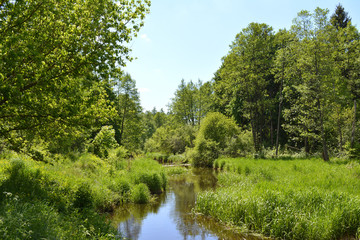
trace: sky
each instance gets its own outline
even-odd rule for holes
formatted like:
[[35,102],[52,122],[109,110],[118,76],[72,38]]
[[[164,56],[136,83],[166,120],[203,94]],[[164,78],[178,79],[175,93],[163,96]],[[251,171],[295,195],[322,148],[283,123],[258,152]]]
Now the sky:
[[230,45],[237,34],[251,22],[266,23],[276,31],[284,28],[289,29],[292,24],[292,21],[301,10],[307,10],[312,11],[317,7],[329,9],[329,17],[333,14],[339,2],[352,19],[352,23],[360,30],[360,0],[303,0],[299,1],[293,0],[151,0],[150,12],[145,19],[145,25],[131,43],[133,61],[126,64],[124,71],[129,73],[135,81],[140,94],[141,104],[144,110],[151,110],[155,107],[159,111],[162,107],[166,113],[171,100],[182,79],[195,82],[199,79],[204,82],[210,81],[216,71],[221,65],[221,59],[228,53]]

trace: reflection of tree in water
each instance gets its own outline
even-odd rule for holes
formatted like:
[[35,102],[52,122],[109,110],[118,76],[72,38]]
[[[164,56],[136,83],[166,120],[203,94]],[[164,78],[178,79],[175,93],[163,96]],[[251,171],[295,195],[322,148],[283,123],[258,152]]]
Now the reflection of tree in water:
[[196,195],[199,191],[208,189],[215,188],[217,179],[214,175],[212,171],[201,169],[194,169],[191,176],[187,176],[186,178],[178,179],[172,182],[171,185],[175,195],[175,209],[173,210],[171,215],[175,222],[176,222],[177,228],[182,235],[184,240],[188,239],[190,237],[201,236],[201,239],[206,239],[207,231],[201,227],[199,225],[194,217],[191,212],[195,205]]
[[121,235],[121,236],[126,238],[127,239],[131,239],[135,240],[138,239],[141,231],[141,220],[136,220],[134,216],[129,217],[126,221],[122,222],[118,225],[118,231]]
[[127,239],[131,239],[135,240],[138,239],[141,231],[142,224],[142,220],[146,218],[148,214],[153,213],[157,213],[161,205],[166,199],[166,193],[158,195],[158,199],[154,203],[148,204],[124,204],[120,207],[117,210],[112,217],[112,221],[118,223],[118,233],[123,237]]

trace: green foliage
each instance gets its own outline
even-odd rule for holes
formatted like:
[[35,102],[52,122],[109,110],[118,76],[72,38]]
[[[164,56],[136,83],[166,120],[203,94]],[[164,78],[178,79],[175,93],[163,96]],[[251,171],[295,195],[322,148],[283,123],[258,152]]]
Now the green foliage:
[[231,46],[229,54],[223,58],[223,63],[217,73],[214,85],[215,95],[215,101],[219,103],[222,113],[232,116],[243,126],[250,121],[255,149],[258,153],[261,149],[267,129],[265,127],[265,122],[270,121],[272,116],[271,112],[274,102],[272,101],[277,90],[277,85],[270,70],[273,64],[273,60],[275,52],[274,36],[273,29],[269,26],[265,24],[255,23],[251,23],[237,35]]
[[105,101],[106,95],[104,87],[109,77],[118,72],[120,66],[124,66],[126,61],[131,59],[127,45],[142,26],[145,15],[148,11],[150,1],[125,1],[117,2],[106,0],[99,4],[91,1],[60,1],[50,0],[45,3],[35,0],[30,1],[2,1],[0,17],[1,47],[0,64],[0,115],[2,120],[0,124],[0,138],[12,147],[16,147],[17,139],[22,138],[23,145],[31,142],[34,136],[53,142],[52,146],[57,149],[72,147],[71,141],[81,139],[83,134],[87,134],[89,128],[107,120],[114,112]]
[[275,238],[286,239],[340,239],[344,237],[354,237],[358,235],[360,219],[360,197],[359,193],[360,187],[358,180],[359,166],[357,162],[326,163],[318,159],[296,160],[272,160],[236,158],[238,159],[219,159],[213,166],[217,166],[224,161],[226,172],[218,174],[219,186],[216,191],[202,193],[198,196],[195,210],[211,216],[223,222],[228,223]]
[[229,140],[228,139],[227,145],[223,152],[224,155],[234,157],[243,156],[247,156],[254,152],[254,149],[252,135],[251,131],[241,131],[239,134],[233,137]]
[[104,219],[98,215],[92,214],[88,216],[86,221],[80,214],[74,213],[70,215],[64,215],[58,212],[54,208],[43,202],[38,201],[28,202],[30,201],[25,201],[17,196],[7,192],[6,200],[0,203],[0,215],[1,219],[0,224],[0,233],[3,239],[85,239],[114,239],[116,232],[109,225],[105,223]]
[[237,126],[233,120],[228,118],[220,113],[209,113],[203,120],[196,138],[195,142],[195,146],[193,150],[188,150],[187,157],[191,160],[193,165],[198,167],[201,166],[211,167],[215,159],[218,158],[220,153],[224,153],[226,147],[230,147],[229,144],[231,141],[231,139],[236,137],[239,130]]
[[114,129],[110,126],[103,126],[99,132],[98,132],[93,141],[91,144],[93,149],[93,151],[97,156],[102,157],[108,157],[108,151],[113,148],[117,147],[118,145],[115,139],[115,133]]
[[135,177],[135,183],[137,184],[144,183],[148,188],[152,194],[157,193],[161,193],[163,190],[164,184],[166,187],[166,183],[163,183],[163,180],[161,175],[157,173],[152,173],[140,172],[142,173],[137,173]]
[[[0,224],[0,231],[4,239],[29,238],[42,238],[70,239],[74,238],[81,239],[87,238],[94,239],[113,239],[115,230],[111,228],[103,217],[94,211],[96,210],[101,212],[112,211],[120,202],[147,201],[151,198],[149,187],[155,192],[165,190],[167,183],[167,178],[160,164],[150,159],[136,159],[129,161],[125,159],[118,159],[118,161],[105,161],[90,153],[80,154],[74,154],[72,161],[66,156],[57,155],[57,161],[52,161],[52,165],[36,161],[22,155],[9,152],[1,155],[0,168]],[[139,184],[138,178],[150,186],[135,187]],[[117,168],[116,164],[127,167]]]
[[[222,114],[217,112],[209,113],[203,121],[200,127],[198,135],[199,139],[202,137],[207,140],[210,140],[218,143],[220,148],[223,149],[231,137],[237,134],[238,130],[237,126],[234,120],[228,118]],[[198,138],[195,140],[198,141]]]
[[183,153],[187,147],[193,147],[193,142],[195,138],[195,131],[194,127],[187,125],[177,125],[173,126],[167,125],[158,128],[150,139],[147,140],[145,144],[145,151],[150,152],[162,152],[170,154],[171,152],[172,154]]
[[83,183],[84,184],[80,185],[75,193],[75,197],[74,202],[73,204],[75,208],[77,208],[81,210],[88,208],[92,208],[94,204],[93,202],[93,198],[91,190],[89,184]]
[[212,86],[210,82],[203,83],[200,79],[197,84],[196,84],[191,81],[186,84],[183,78],[180,84],[174,95],[175,95],[170,106],[170,111],[174,114],[177,121],[181,123],[190,125],[194,126],[196,125],[200,125],[202,118],[209,112],[211,107],[211,102]]
[[112,79],[114,96],[112,100],[112,103],[115,107],[117,113],[112,119],[112,124],[115,130],[115,138],[118,144],[123,146],[133,152],[137,149],[140,149],[142,146],[141,138],[143,129],[142,123],[141,114],[142,109],[140,105],[140,99],[138,90],[137,90],[135,81],[131,77],[128,73],[116,77]]
[[196,144],[194,149],[189,151],[187,154],[188,157],[191,161],[193,166],[198,167],[211,167],[215,159],[219,157],[220,148],[218,143],[212,140],[207,140],[198,136],[196,140]]
[[178,154],[174,155],[170,155],[168,159],[168,163],[172,163],[179,164],[187,163],[187,159],[185,158],[185,154]]
[[150,199],[150,192],[148,188],[144,183],[140,183],[140,184],[134,186],[131,193],[132,199],[134,203],[143,204],[148,203]]

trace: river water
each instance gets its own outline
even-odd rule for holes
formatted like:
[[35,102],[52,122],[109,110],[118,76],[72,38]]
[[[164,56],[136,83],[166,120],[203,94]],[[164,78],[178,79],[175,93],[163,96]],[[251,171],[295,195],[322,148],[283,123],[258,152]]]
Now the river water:
[[188,173],[180,176],[172,177],[169,181],[169,186],[166,192],[158,196],[157,200],[151,204],[124,204],[117,209],[112,217],[112,221],[117,227],[119,233],[127,239],[140,240],[166,239],[173,240],[179,239],[183,240],[192,239],[210,240],[215,239],[260,239],[254,236],[243,235],[228,228],[216,221],[210,218],[195,214],[192,211],[195,205],[196,196],[200,191],[209,190],[215,190],[217,181],[216,172],[208,169],[190,169]]

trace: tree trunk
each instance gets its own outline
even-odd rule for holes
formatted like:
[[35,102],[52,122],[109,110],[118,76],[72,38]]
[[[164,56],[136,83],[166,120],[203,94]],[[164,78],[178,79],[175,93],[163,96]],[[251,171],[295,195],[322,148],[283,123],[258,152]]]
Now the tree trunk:
[[280,97],[278,113],[277,124],[276,142],[276,157],[278,156],[279,140],[280,121],[281,116],[282,102],[282,89],[283,81],[281,82],[280,91]]
[[357,106],[356,99],[354,99],[354,111],[353,122],[352,126],[351,141],[351,148],[355,147],[354,146],[355,140],[355,135],[356,119],[356,110]]
[[120,145],[122,144],[122,140],[124,128],[125,117],[127,109],[127,107],[125,104],[123,115],[122,121],[121,125],[120,134],[119,140],[120,140],[119,146]]
[[323,113],[321,107],[320,101],[318,99],[317,103],[318,105],[318,109],[320,113],[320,126],[322,142],[323,151],[322,156],[324,161],[329,161],[328,149],[327,147],[325,133],[323,123]]
[[[273,137],[274,139],[273,134],[274,136],[273,124],[272,117],[270,117],[270,131],[271,145],[272,149],[274,146],[274,140]],[[272,116],[272,113],[269,115]]]

